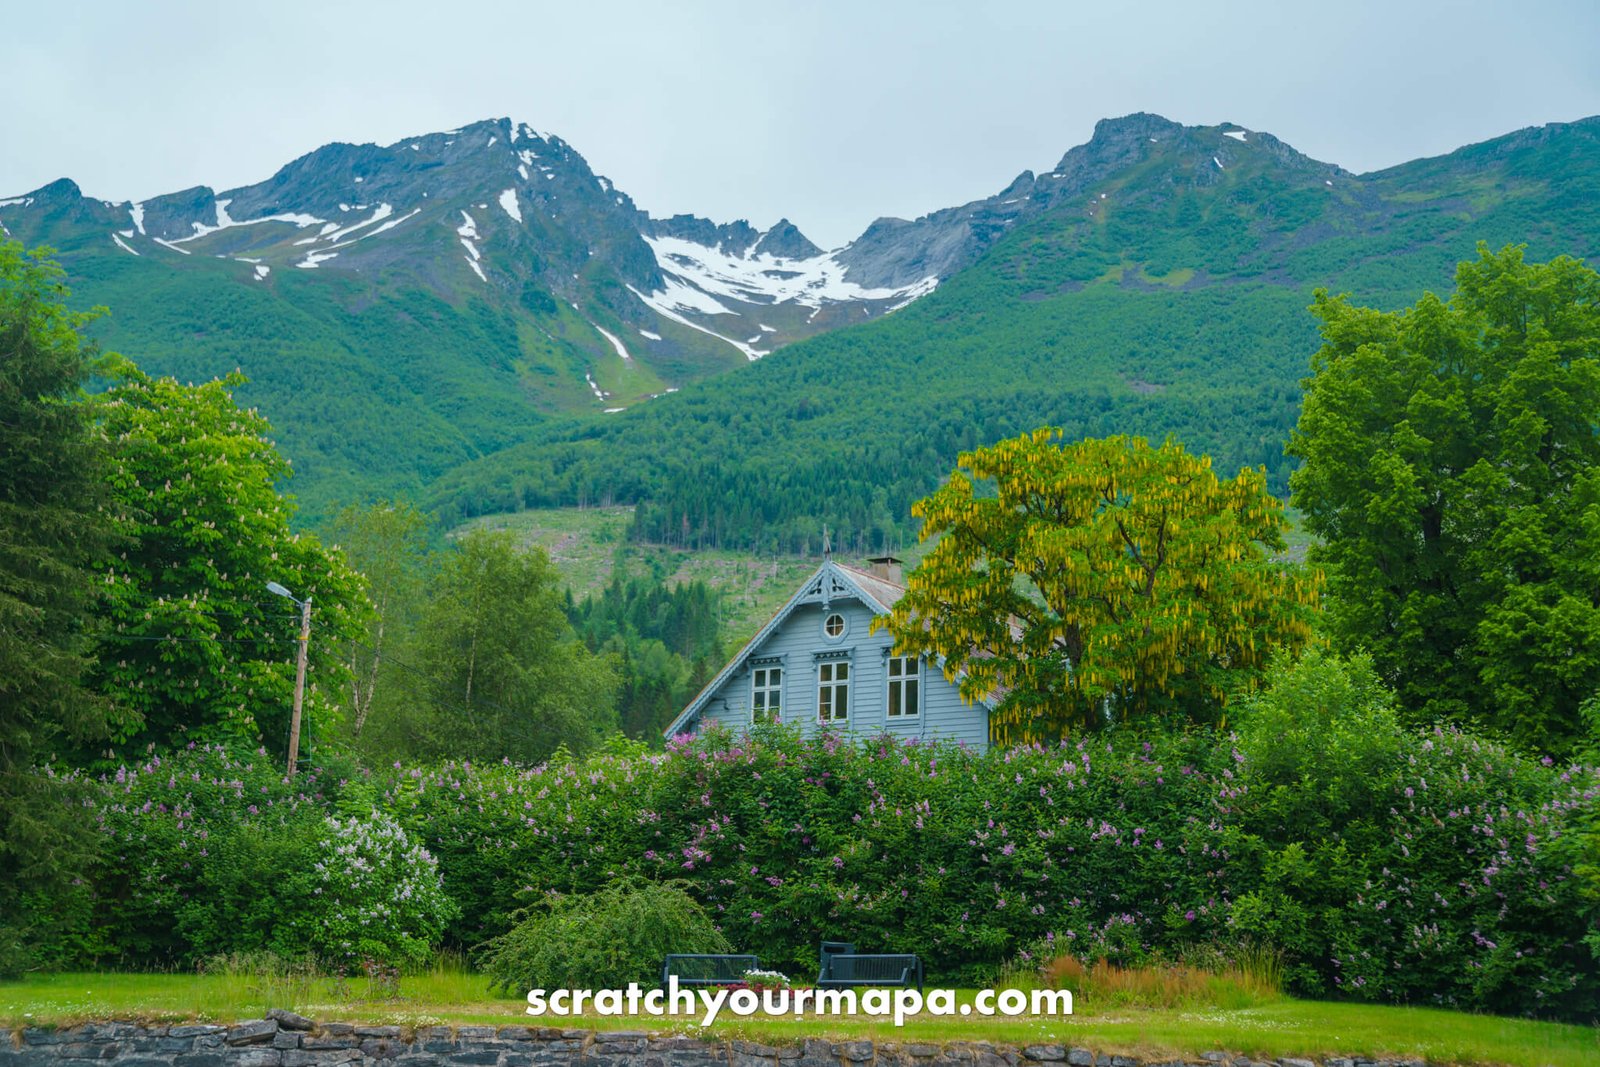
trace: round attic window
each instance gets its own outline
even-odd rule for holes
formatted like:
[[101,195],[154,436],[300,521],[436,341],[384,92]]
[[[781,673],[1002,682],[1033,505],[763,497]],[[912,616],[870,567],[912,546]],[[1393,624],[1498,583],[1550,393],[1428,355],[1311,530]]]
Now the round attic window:
[[827,616],[823,624],[824,635],[830,639],[836,639],[842,637],[846,630],[846,621],[840,613],[832,613]]

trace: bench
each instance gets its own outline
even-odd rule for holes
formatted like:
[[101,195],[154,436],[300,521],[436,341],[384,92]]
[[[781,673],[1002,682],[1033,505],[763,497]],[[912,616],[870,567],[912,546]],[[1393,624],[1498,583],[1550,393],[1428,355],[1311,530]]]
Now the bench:
[[[866,986],[914,986],[920,992],[923,987],[923,968],[919,957],[913,954],[865,954],[825,949],[821,958],[821,968],[817,982],[818,988],[833,989]],[[853,946],[844,946],[853,950]]]
[[665,957],[661,973],[661,988],[669,988],[669,978],[676,976],[678,987],[701,986],[719,986],[743,983],[745,972],[760,969],[759,958],[754,955],[724,954],[670,954]]

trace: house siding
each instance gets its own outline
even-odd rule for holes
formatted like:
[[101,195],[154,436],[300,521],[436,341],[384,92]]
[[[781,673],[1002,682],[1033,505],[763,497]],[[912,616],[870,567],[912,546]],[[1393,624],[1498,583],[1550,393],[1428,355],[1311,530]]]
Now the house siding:
[[[797,726],[805,736],[814,736],[825,728],[818,718],[818,654],[848,652],[850,683],[848,724],[830,723],[827,727],[863,738],[884,734],[904,738],[954,740],[984,752],[988,747],[988,708],[963,702],[956,686],[946,680],[935,662],[922,663],[920,691],[921,713],[914,717],[887,717],[887,662],[893,638],[886,632],[871,633],[873,610],[855,598],[834,601],[826,611],[820,603],[798,604],[786,620],[757,646],[748,650],[744,662],[713,691],[701,711],[701,728],[714,721],[737,733],[750,727],[752,671],[776,659],[783,668],[782,722]],[[846,619],[846,631],[838,640],[829,640],[822,630],[825,617],[836,612]]]

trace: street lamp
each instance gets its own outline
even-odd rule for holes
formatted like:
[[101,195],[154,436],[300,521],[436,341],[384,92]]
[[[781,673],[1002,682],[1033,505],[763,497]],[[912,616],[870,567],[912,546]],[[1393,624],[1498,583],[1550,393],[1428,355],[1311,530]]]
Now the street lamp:
[[311,599],[299,600],[287,588],[276,582],[268,582],[266,588],[269,593],[289,599],[301,608],[301,627],[299,638],[296,675],[287,762],[287,776],[293,777],[296,771],[310,628]]

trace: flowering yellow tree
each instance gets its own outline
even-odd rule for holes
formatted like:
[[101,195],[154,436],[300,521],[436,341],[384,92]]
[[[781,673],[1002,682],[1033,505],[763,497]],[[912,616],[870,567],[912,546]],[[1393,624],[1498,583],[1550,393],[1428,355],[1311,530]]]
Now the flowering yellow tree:
[[946,672],[968,699],[999,698],[991,724],[998,742],[1029,742],[1131,719],[1162,717],[1215,720],[1232,690],[1252,684],[1275,648],[1297,650],[1308,641],[1321,587],[1320,574],[1274,557],[1285,548],[1283,505],[1267,493],[1263,471],[1246,468],[1230,481],[1217,478],[1208,457],[1191,455],[1171,441],[1156,449],[1140,438],[1115,437],[1058,445],[1059,430],[1045,429],[962,455],[950,482],[912,508],[935,546],[909,580],[909,591],[879,625],[889,627],[901,652],[943,657]]

